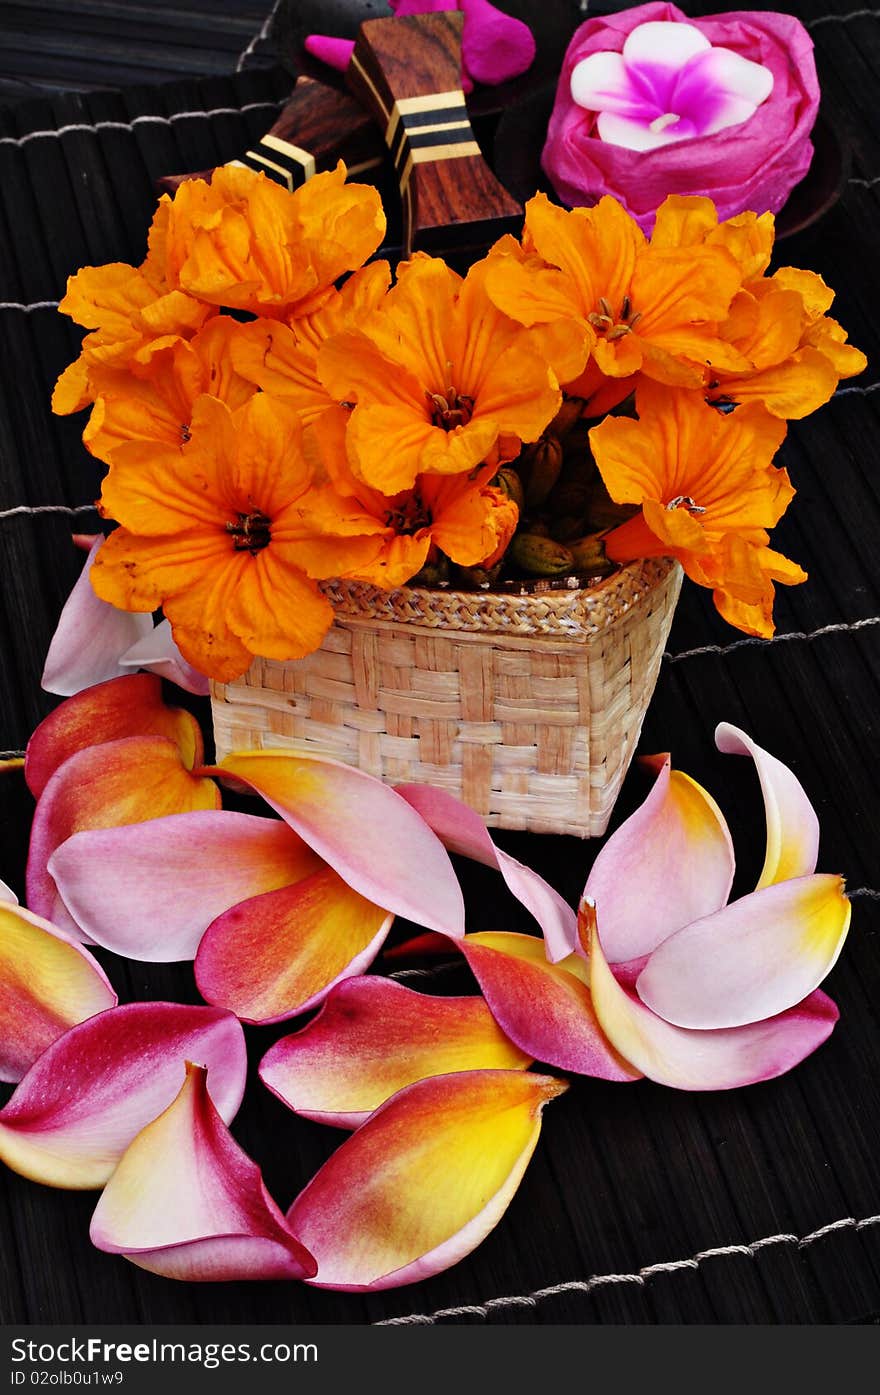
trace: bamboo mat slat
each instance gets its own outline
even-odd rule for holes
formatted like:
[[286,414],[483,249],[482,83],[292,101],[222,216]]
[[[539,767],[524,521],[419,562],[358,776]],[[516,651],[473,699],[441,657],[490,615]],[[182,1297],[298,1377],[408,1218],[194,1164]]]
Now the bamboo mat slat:
[[[843,1014],[830,1043],[788,1078],[746,1091],[701,1096],[581,1081],[547,1117],[541,1144],[506,1218],[474,1255],[448,1273],[409,1289],[369,1297],[326,1294],[293,1285],[175,1286],[91,1250],[87,1231],[94,1197],[51,1192],[4,1173],[0,1183],[0,1322],[379,1321],[416,1315],[442,1323],[865,1322],[880,1313],[880,978],[878,732],[880,705],[880,475],[877,470],[880,391],[876,233],[880,211],[880,136],[874,96],[880,70],[878,7],[812,0],[797,12],[811,22],[827,101],[852,150],[852,178],[840,202],[819,225],[780,247],[778,260],[818,270],[838,292],[836,312],[872,360],[863,383],[852,384],[814,418],[792,426],[782,457],[800,491],[777,542],[811,572],[807,586],[779,591],[779,640],[752,644],[718,620],[705,595],[685,586],[639,749],[671,749],[676,763],[716,793],[730,819],[740,861],[737,890],[747,890],[761,860],[758,798],[749,764],[715,754],[710,733],[720,719],[739,723],[796,770],[817,806],[823,830],[821,866],[846,873],[855,896],[853,932],[828,985]],[[232,77],[230,58],[207,79],[193,66],[171,84],[32,97],[0,111],[0,301],[26,306],[60,298],[67,275],[84,262],[142,257],[155,175],[230,159],[267,126],[291,79],[278,70],[253,69]],[[87,505],[96,495],[100,475],[78,440],[81,422],[50,416],[51,382],[76,351],[77,333],[51,309],[0,310],[0,508]],[[52,702],[38,687],[46,646],[80,561],[68,533],[94,526],[94,515],[18,514],[0,520],[0,750],[19,749]],[[285,1205],[336,1144],[334,1134],[289,1115],[267,1092],[254,1088],[235,1125],[236,1136],[261,1160],[272,1193]],[[573,840],[505,833],[498,843],[538,868],[571,900],[579,894],[594,847]],[[18,776],[6,776],[0,792],[0,876],[21,884],[30,805]],[[484,868],[462,867],[474,929],[531,927]],[[192,971],[178,966],[123,966],[106,955],[111,975],[132,997],[193,997]],[[188,0],[180,15],[202,14],[220,55],[229,35],[221,7]],[[409,982],[425,991],[468,991],[467,973],[458,969]],[[639,801],[644,788],[635,770],[625,784],[615,823]],[[153,75],[139,61],[100,70],[118,83]],[[96,3],[46,7],[92,23],[102,6]],[[241,4],[248,42],[266,6]],[[255,1057],[284,1029],[252,1032]],[[12,13],[34,6],[0,8],[0,33]],[[67,126],[90,129],[21,138]],[[841,22],[856,7],[871,13]]]

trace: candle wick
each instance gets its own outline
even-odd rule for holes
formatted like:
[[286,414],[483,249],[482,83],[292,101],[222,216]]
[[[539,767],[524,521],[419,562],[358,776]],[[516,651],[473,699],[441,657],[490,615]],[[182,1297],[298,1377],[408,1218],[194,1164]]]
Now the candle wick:
[[656,118],[650,123],[649,128],[653,133],[660,133],[672,125],[676,124],[681,120],[680,115],[673,113],[666,113]]

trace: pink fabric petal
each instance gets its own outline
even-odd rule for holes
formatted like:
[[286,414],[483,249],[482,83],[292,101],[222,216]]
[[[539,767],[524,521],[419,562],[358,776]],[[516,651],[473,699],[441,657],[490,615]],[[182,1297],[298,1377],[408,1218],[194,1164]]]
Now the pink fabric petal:
[[137,823],[169,814],[218,807],[221,798],[214,782],[191,774],[181,763],[178,746],[161,736],[134,736],[77,751],[52,776],[39,799],[33,819],[27,867],[27,899],[30,909],[79,937],[79,929],[60,896],[48,866],[54,850],[77,832]]
[[839,876],[817,874],[783,882],[752,893],[708,917],[682,928],[655,950],[635,985],[644,1003],[668,1021],[686,1028],[731,1028],[772,1017],[801,1002],[821,983],[840,955],[850,922],[851,908]]
[[304,47],[309,54],[336,70],[344,73],[347,69],[355,46],[354,41],[328,36],[315,34],[307,36],[304,42]]
[[437,836],[399,794],[370,775],[345,764],[298,752],[267,751],[231,753],[214,772],[233,776],[257,791],[354,890],[385,910],[456,937],[464,932],[464,908],[462,894],[447,854]]
[[757,885],[757,889],[788,879],[809,875],[815,870],[818,854],[820,829],[817,816],[801,784],[790,769],[751,739],[746,733],[726,722],[716,727],[715,738],[718,749],[725,753],[750,755],[754,761],[764,799],[767,830],[767,846],[764,866]]
[[355,1128],[397,1091],[421,1079],[468,1070],[513,1069],[530,1065],[531,1058],[506,1039],[481,997],[428,997],[385,978],[364,977],[348,980],[333,989],[318,1016],[303,1029],[278,1041],[263,1058],[259,1075],[268,1088],[292,1110],[315,1121],[342,1128]]
[[60,930],[10,901],[1,901],[0,906],[0,1081],[18,1082],[42,1052],[72,1026],[117,1004],[117,997],[102,968],[85,949]]
[[417,1281],[444,1270],[471,1252],[500,1220],[519,1183],[537,1142],[543,1106],[567,1088],[563,1081],[526,1072],[492,1070],[457,1073],[420,1081],[392,1096],[332,1155],[289,1209],[287,1222],[318,1263],[315,1286],[352,1291],[375,1291]]
[[467,806],[447,792],[424,785],[408,784],[397,787],[397,791],[418,813],[448,850],[498,870],[512,893],[532,914],[543,932],[548,957],[554,962],[571,954],[577,942],[577,914],[550,885],[535,872],[495,846],[481,818]]
[[488,85],[497,85],[519,76],[532,65],[536,52],[536,44],[531,29],[523,21],[505,13],[486,0],[461,0],[460,7],[464,14],[464,25],[462,41],[463,68],[474,81]]
[[151,632],[154,625],[150,616],[125,612],[98,598],[92,587],[89,574],[96,555],[104,539],[99,535],[93,542],[83,569],[64,606],[48,651],[40,685],[48,692],[69,696],[109,679],[122,675],[126,670],[120,662],[121,656],[132,646]]
[[710,42],[700,30],[692,25],[676,21],[653,20],[639,23],[628,35],[622,47],[623,57],[627,64],[649,67],[653,66],[676,73],[694,56],[710,48]]
[[88,939],[126,957],[147,962],[166,962],[193,959],[206,928],[223,912],[249,898],[295,882],[321,866],[320,860],[283,821],[219,810],[201,810],[119,827],[78,832],[61,844],[49,858],[48,870],[68,911]]
[[259,1168],[235,1142],[208,1093],[206,1069],[187,1062],[185,1080],[176,1099],[132,1140],[105,1188],[92,1218],[90,1234],[94,1246],[108,1253],[122,1254],[144,1270],[187,1282],[303,1278],[315,1275],[316,1263],[289,1230],[283,1216],[265,1188]]
[[155,673],[187,691],[200,696],[208,696],[210,691],[209,679],[184,659],[173,637],[169,620],[164,619],[135,643],[120,657],[119,664],[123,672],[139,669],[145,669]]
[[187,1061],[197,1061],[209,1070],[211,1095],[224,1121],[232,1120],[242,1100],[246,1075],[246,1052],[242,1028],[233,1015],[211,1007],[195,1007],[166,1002],[143,1002],[112,1008],[71,1029],[45,1050],[25,1076],[0,1115],[0,1159],[18,1173],[48,1185],[72,1189],[103,1187],[133,1138],[171,1103],[180,1090]]
[[836,1005],[819,989],[799,1005],[775,1017],[751,1025],[708,1031],[676,1027],[659,1017],[617,982],[604,955],[593,915],[590,944],[591,995],[599,1023],[617,1050],[653,1081],[683,1090],[726,1090],[773,1078],[795,1067],[828,1038],[839,1016]]
[[188,711],[164,704],[159,676],[151,674],[127,674],[83,691],[62,703],[36,728],[28,744],[26,755],[25,777],[32,795],[38,799],[52,774],[73,754],[85,748],[131,736],[162,735],[178,745],[184,764],[189,768],[203,759],[203,742],[198,722]]
[[687,776],[670,768],[669,758],[653,758],[658,777],[643,804],[615,832],[600,851],[589,874],[584,893],[596,902],[602,921],[603,946],[611,962],[626,961],[644,956],[679,928],[726,905],[734,876],[734,852],[725,820],[711,796]]
[[582,956],[574,955],[554,965],[547,962],[541,941],[531,936],[492,932],[465,936],[458,944],[474,974],[491,1012],[507,1036],[532,1058],[567,1071],[609,1080],[626,1081],[637,1079],[642,1072],[634,1069],[614,1051],[598,1024],[587,985],[587,967]]
[[233,1011],[244,1021],[263,1023],[281,1021],[319,1005],[333,986],[366,970],[382,947],[394,918],[349,887],[331,867],[325,866],[293,885],[246,900],[218,917],[206,932],[195,960],[196,982],[205,1000]]

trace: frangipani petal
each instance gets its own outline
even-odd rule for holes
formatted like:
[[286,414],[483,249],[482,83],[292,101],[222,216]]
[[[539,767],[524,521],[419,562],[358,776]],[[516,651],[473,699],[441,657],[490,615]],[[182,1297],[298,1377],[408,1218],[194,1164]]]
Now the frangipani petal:
[[598,854],[588,877],[584,894],[596,902],[601,919],[603,946],[610,962],[633,960],[648,953],[675,931],[694,920],[712,914],[726,904],[733,881],[734,853],[726,822],[712,797],[687,775],[670,769],[669,757],[653,759],[658,777],[643,804],[618,828]]
[[754,760],[764,800],[767,831],[767,847],[764,865],[756,890],[787,879],[807,876],[815,871],[819,844],[819,825],[817,816],[800,782],[787,766],[756,743],[745,733],[731,724],[722,723],[716,729],[715,738],[718,749],[724,753],[747,754]]
[[210,689],[209,679],[184,659],[173,637],[170,622],[164,618],[160,623],[146,633],[120,656],[119,665],[123,672],[135,669],[146,669],[172,682],[187,691],[200,696],[208,696]]
[[77,751],[52,776],[37,803],[32,828],[27,869],[27,898],[30,909],[77,935],[78,927],[62,901],[47,865],[54,851],[71,836],[81,831],[137,823],[171,814],[218,807],[220,800],[219,788],[210,780],[193,775],[182,765],[177,745],[161,736],[134,736]]
[[230,753],[213,773],[240,779],[257,791],[350,886],[372,902],[424,926],[457,936],[464,932],[464,908],[462,894],[447,854],[435,834],[399,794],[373,777],[348,765],[299,752],[266,751]]
[[538,1139],[542,1106],[568,1088],[564,1081],[520,1071],[468,1071],[420,1081],[394,1095],[334,1153],[292,1205],[287,1222],[318,1263],[315,1286],[354,1291],[374,1291],[404,1285],[440,1272],[470,1253],[499,1221],[518,1186]]
[[425,1078],[471,1070],[526,1068],[532,1059],[507,1040],[481,997],[442,998],[426,996],[379,976],[349,979],[333,989],[318,1016],[303,1029],[278,1041],[265,1055],[260,1067],[260,1078],[274,1094],[298,1114],[332,1126],[354,1129],[398,1090]]
[[364,972],[381,948],[394,918],[349,887],[330,866],[323,866],[299,882],[247,900],[220,915],[206,931],[195,960],[196,980],[201,994],[208,1002],[231,1009],[244,1021],[264,1023],[283,1020],[316,1006],[337,982]]
[[28,744],[25,773],[30,792],[38,799],[52,774],[72,755],[82,749],[132,736],[156,735],[165,737],[178,745],[184,765],[189,769],[203,759],[202,737],[196,718],[182,709],[166,707],[162,699],[161,681],[157,675],[137,674],[117,678],[88,689],[63,703],[37,727]]
[[819,873],[772,885],[735,901],[717,913],[682,928],[654,951],[635,985],[643,1002],[666,1020],[683,1027],[704,1028],[736,1027],[777,1015],[801,1002],[819,985],[835,963],[846,938],[851,912],[841,877]]
[[62,1188],[85,1189],[104,1186],[132,1139],[170,1104],[180,1090],[187,1061],[197,1061],[210,1071],[210,1093],[224,1121],[232,1120],[241,1102],[246,1078],[246,1052],[242,1028],[232,1014],[210,1007],[148,1001],[112,1008],[70,1029],[39,1057],[0,1113],[0,1160],[31,1180]]
[[571,954],[577,942],[577,914],[550,885],[535,872],[495,846],[482,819],[466,805],[447,792],[424,785],[408,784],[396,787],[398,792],[418,813],[448,850],[498,870],[512,893],[532,914],[543,931],[547,955],[553,962]]
[[0,903],[0,1081],[17,1082],[50,1044],[75,1024],[116,1005],[118,999],[101,967],[87,951],[63,932],[15,904],[2,899]]
[[221,810],[200,810],[118,827],[77,832],[58,847],[48,860],[48,869],[69,912],[88,939],[129,958],[151,963],[193,959],[205,930],[222,912],[252,897],[297,882],[321,866],[320,860],[283,821]]
[[829,1036],[839,1015],[835,1004],[818,989],[803,1002],[778,1016],[752,1025],[708,1031],[680,1028],[661,1019],[615,980],[600,943],[594,914],[589,914],[591,994],[598,1021],[615,1048],[653,1081],[676,1088],[691,1090],[722,1090],[751,1084],[779,1076],[801,1062]]
[[259,1168],[235,1142],[208,1093],[206,1069],[187,1062],[185,1081],[173,1102],[132,1140],[105,1188],[92,1218],[90,1236],[97,1249],[126,1256],[135,1264],[151,1272],[190,1282],[253,1279],[297,1279],[314,1275],[317,1265],[288,1229],[284,1217],[267,1192]]
[[0,903],[8,902],[18,905],[18,898],[15,892],[4,882],[0,879]]
[[629,1066],[610,1045],[596,1019],[589,992],[587,964],[581,956],[573,954],[559,964],[548,963],[541,940],[527,935],[491,932],[467,935],[458,944],[479,984],[491,1012],[508,1037],[536,1060],[565,1070],[609,1080],[627,1081],[639,1078],[641,1072]]
[[125,612],[98,598],[92,587],[89,575],[93,561],[104,539],[98,535],[91,545],[85,565],[64,606],[48,650],[41,681],[43,690],[64,696],[69,696],[123,674],[125,670],[120,661],[123,654],[152,631],[153,625],[150,615]]

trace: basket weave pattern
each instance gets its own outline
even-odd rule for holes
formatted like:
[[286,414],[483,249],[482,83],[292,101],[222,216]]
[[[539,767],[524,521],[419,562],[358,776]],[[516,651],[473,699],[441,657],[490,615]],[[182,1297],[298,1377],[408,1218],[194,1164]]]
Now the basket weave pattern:
[[391,783],[428,783],[462,798],[492,826],[589,836],[603,833],[636,743],[657,676],[681,582],[681,568],[666,559],[632,563],[595,588],[528,595],[401,589],[387,594],[362,584],[334,582],[324,587],[336,610],[336,622],[319,650],[296,663],[256,659],[241,680],[211,686],[217,758],[236,748],[297,748],[348,762]]

